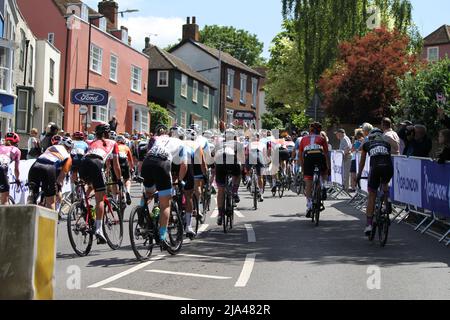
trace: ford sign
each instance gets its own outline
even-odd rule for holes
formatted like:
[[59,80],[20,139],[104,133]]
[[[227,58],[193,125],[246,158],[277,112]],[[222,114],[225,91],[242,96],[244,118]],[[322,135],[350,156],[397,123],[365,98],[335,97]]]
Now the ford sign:
[[250,111],[236,111],[238,110],[234,111],[234,119],[239,120],[252,120],[256,119],[256,116],[254,112]]
[[71,92],[71,103],[79,105],[90,105],[103,106],[108,104],[109,95],[108,91],[104,90],[99,90],[77,89],[73,89]]

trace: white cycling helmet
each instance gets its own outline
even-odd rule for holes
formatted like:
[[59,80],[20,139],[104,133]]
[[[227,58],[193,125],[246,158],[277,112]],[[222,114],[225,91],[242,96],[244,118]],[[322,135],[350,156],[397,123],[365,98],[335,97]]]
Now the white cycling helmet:
[[197,133],[196,131],[192,129],[188,129],[187,131],[186,129],[186,135],[187,139],[192,140],[190,141],[195,141],[197,137]]
[[69,137],[63,137],[60,142],[60,145],[63,145],[68,148],[72,148],[74,147],[74,143],[72,139]]
[[181,140],[184,140],[186,134],[185,130],[181,127],[173,127],[170,129],[171,137],[178,138]]
[[237,138],[237,134],[236,130],[232,129],[227,129],[225,133],[225,136],[226,140],[234,140],[236,136]]
[[116,142],[118,143],[126,144],[124,143],[126,143],[126,139],[125,136],[121,135],[119,135],[118,137],[117,135]]
[[200,126],[197,124],[191,124],[190,129],[196,131],[194,132],[198,133],[202,130],[200,130]]
[[117,133],[114,131],[110,131],[109,136],[111,140],[116,140],[117,136]]
[[212,139],[214,135],[212,131],[208,130],[204,132],[203,135],[204,137],[208,139]]

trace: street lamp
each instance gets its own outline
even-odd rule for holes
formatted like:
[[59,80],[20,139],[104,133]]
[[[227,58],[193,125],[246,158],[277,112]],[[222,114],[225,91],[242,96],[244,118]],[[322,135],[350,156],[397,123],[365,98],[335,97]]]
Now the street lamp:
[[[88,17],[89,23],[89,27],[88,48],[88,55],[87,72],[87,76],[86,89],[89,89],[90,85],[90,72],[91,56],[90,58],[91,52],[91,46],[92,26],[92,21],[100,19],[106,16],[104,15],[97,15],[95,16],[90,16]],[[117,12],[121,15],[122,19],[124,17],[124,13],[130,13],[139,12],[139,10],[135,9],[126,9],[128,10]],[[87,127],[88,115],[87,113],[85,117],[86,118],[85,125],[85,131],[87,131]]]

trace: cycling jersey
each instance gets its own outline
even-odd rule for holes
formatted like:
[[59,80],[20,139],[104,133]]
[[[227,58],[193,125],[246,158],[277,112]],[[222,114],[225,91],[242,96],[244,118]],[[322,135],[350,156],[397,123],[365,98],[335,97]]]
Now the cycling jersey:
[[310,136],[303,137],[300,143],[299,148],[299,154],[303,158],[304,180],[312,180],[314,173],[315,166],[319,166],[318,167],[322,175],[326,174],[328,168],[325,155],[328,154],[328,145],[325,139],[319,135],[308,135]]
[[[14,162],[17,169],[20,164],[21,152],[17,147],[0,145],[0,193],[5,193],[10,191],[8,172],[10,163]],[[20,177],[16,177],[17,179]]]
[[219,143],[216,147],[215,158],[216,164],[242,164],[245,160],[245,153],[244,148],[242,143],[232,140],[227,141],[223,141]]
[[77,156],[77,157],[81,157],[85,155],[89,147],[87,143],[84,141],[74,141],[74,146],[71,151],[71,153],[72,157]]
[[88,157],[93,157],[102,159],[103,163],[104,164],[107,160],[118,156],[119,151],[118,149],[118,145],[115,141],[107,139],[103,140],[97,139],[99,140],[94,140],[89,147],[89,148],[85,156]]
[[147,153],[147,157],[151,157],[156,158],[163,160],[167,160],[176,164],[179,164],[183,162],[187,159],[184,145],[182,141],[178,139],[167,136],[161,136],[155,138],[153,142],[151,142],[151,147]]
[[71,156],[65,147],[61,145],[55,145],[49,147],[36,161],[43,164],[49,164],[54,166],[58,170],[62,169],[65,173],[69,173],[72,162]]
[[119,162],[120,164],[125,163],[132,163],[133,159],[132,158],[131,150],[130,149],[127,145],[123,144],[119,144],[118,146],[119,156]]
[[328,145],[326,141],[322,136],[318,135],[311,135],[304,137],[300,143],[299,148],[299,150],[300,154],[304,155],[305,153],[309,154],[314,153],[319,153],[328,154]]
[[391,155],[391,145],[387,142],[383,140],[375,140],[371,141],[367,141],[362,147],[363,151],[367,153],[370,158],[370,170],[368,180],[368,187],[369,191],[376,192],[380,186],[380,184],[388,184],[392,178],[394,173]]

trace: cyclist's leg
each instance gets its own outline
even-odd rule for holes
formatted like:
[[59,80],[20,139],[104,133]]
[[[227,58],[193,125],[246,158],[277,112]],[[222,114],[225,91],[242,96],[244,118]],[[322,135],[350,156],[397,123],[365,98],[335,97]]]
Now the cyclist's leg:
[[367,221],[367,225],[365,231],[366,235],[367,234],[372,231],[373,219],[375,208],[375,204],[379,187],[381,182],[380,177],[378,174],[379,173],[376,167],[372,167],[370,171],[368,179],[368,198],[366,211]]
[[232,167],[234,167],[232,170],[232,191],[235,202],[238,203],[240,202],[240,199],[238,194],[241,176],[241,166],[237,164],[236,164]]
[[227,172],[225,164],[216,164],[216,182],[218,190],[217,195],[217,202],[219,214],[217,220],[218,225],[222,225],[223,217],[225,213],[225,194],[226,174]]
[[2,205],[4,205],[8,204],[9,198],[9,190],[10,192],[9,179],[7,174],[8,172],[8,167],[1,167],[0,170],[0,201]]
[[188,171],[184,180],[186,184],[185,185],[184,194],[186,198],[186,216],[185,214],[186,222],[186,227],[188,235],[190,234],[194,234],[194,232],[192,228],[192,219],[194,207],[193,202],[194,187],[195,189],[196,185],[194,184],[198,182],[196,180],[194,183],[194,179],[191,165],[188,165]]

